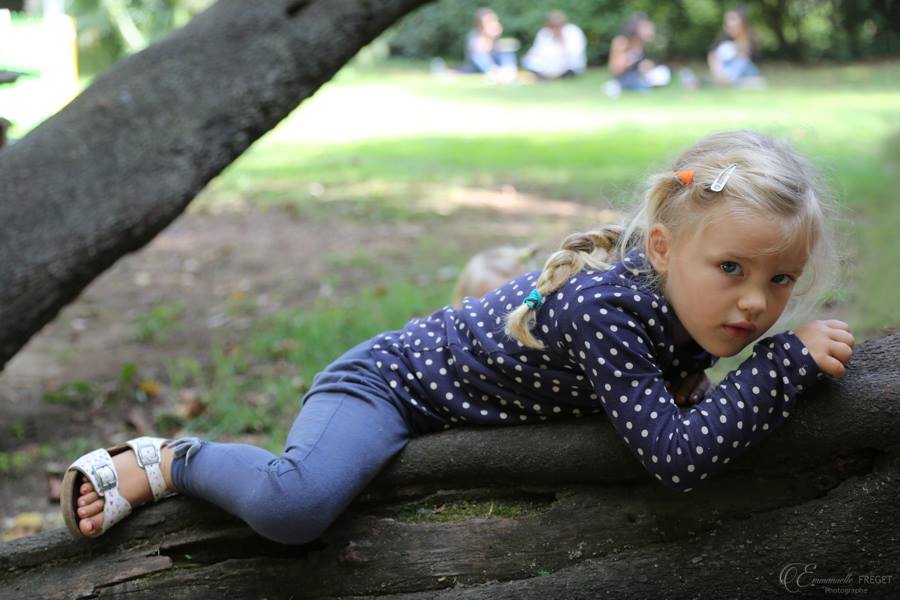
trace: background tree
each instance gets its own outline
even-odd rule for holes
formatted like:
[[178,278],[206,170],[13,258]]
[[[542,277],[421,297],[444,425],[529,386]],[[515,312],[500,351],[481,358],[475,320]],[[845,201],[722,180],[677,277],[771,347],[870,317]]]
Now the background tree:
[[90,73],[103,71],[122,56],[136,52],[168,33],[184,25],[194,16],[208,7],[214,0],[69,0],[65,9],[77,19],[80,61],[84,70]]
[[0,358],[0,368],[91,281],[123,255],[143,246],[180,214],[206,183],[331,77],[362,47],[424,0],[390,0],[375,4],[360,0],[292,0],[248,3],[237,0],[222,0],[164,40],[120,62],[93,83],[67,107],[0,154]]

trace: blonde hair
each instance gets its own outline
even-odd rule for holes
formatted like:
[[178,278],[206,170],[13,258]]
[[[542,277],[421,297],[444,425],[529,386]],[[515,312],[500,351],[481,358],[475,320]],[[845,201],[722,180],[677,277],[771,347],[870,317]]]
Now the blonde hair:
[[[708,225],[726,215],[730,217],[762,216],[784,231],[783,244],[760,251],[776,252],[800,244],[807,256],[806,266],[779,323],[803,316],[812,311],[835,282],[840,256],[832,223],[837,219],[837,210],[813,166],[785,143],[758,132],[741,130],[717,133],[703,138],[685,151],[674,162],[671,170],[651,177],[640,204],[622,225],[610,225],[566,237],[559,250],[549,257],[534,287],[546,298],[582,269],[606,270],[633,248],[639,247],[646,252],[647,232],[656,222],[664,225],[677,241],[683,235],[696,236]],[[546,346],[530,332],[535,322],[535,312],[523,304],[506,315],[505,333],[530,348],[542,349]],[[653,289],[662,290],[664,281],[646,260],[638,271]],[[729,164],[737,165],[721,192],[713,192],[708,187]],[[693,183],[684,186],[674,176],[674,172],[693,170]]]

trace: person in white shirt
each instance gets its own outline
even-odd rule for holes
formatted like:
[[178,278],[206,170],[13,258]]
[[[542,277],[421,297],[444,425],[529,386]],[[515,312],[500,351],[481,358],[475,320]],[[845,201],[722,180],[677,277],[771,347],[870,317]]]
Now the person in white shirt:
[[568,22],[566,15],[562,11],[554,10],[548,14],[544,26],[537,34],[533,45],[522,60],[523,67],[543,79],[554,79],[582,74],[586,68],[586,38],[581,28],[574,24]]

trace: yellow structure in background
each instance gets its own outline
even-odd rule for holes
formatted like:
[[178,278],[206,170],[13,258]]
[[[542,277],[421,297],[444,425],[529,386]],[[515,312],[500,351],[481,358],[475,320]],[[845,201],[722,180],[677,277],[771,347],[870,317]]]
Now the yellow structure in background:
[[36,16],[13,13],[5,9],[0,11],[0,69],[25,73],[14,84],[0,85],[0,116],[13,122],[14,131],[22,132],[32,128],[49,115],[58,111],[77,95],[79,88],[75,19],[63,14]]

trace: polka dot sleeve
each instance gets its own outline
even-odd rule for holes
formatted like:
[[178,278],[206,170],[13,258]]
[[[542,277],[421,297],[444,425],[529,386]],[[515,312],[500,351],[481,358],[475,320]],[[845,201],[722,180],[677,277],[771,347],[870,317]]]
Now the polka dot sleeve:
[[628,293],[604,294],[593,302],[577,305],[560,320],[560,331],[588,377],[615,429],[647,471],[668,487],[688,492],[760,441],[784,422],[791,412],[797,396],[822,373],[800,340],[790,331],[760,341],[755,345],[753,355],[708,392],[703,400],[688,409],[679,408],[667,390],[656,355],[669,342],[651,326],[660,315],[651,307],[652,297],[630,290]]

